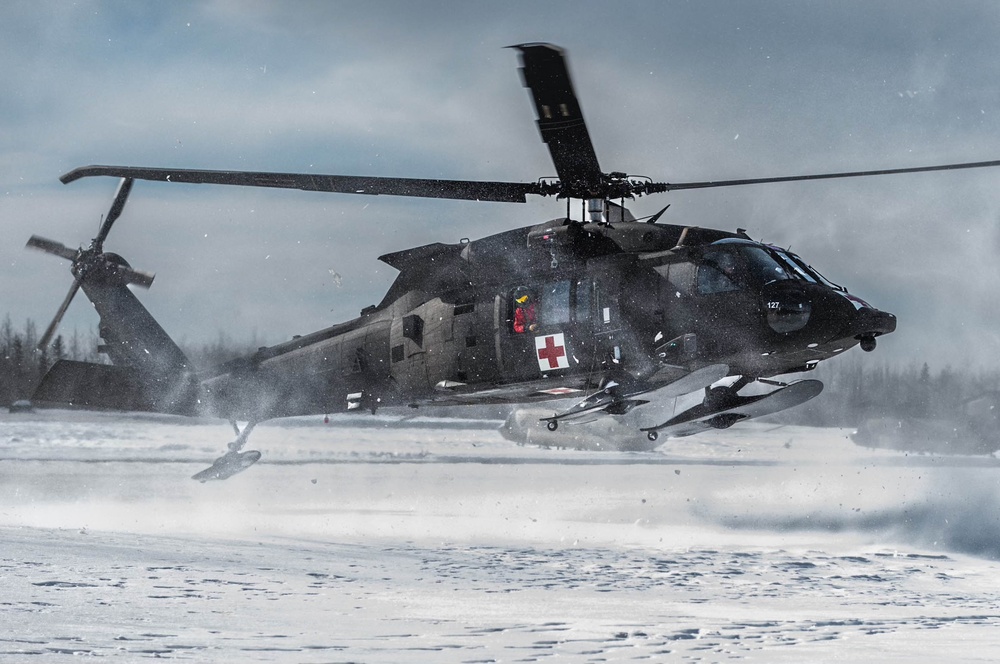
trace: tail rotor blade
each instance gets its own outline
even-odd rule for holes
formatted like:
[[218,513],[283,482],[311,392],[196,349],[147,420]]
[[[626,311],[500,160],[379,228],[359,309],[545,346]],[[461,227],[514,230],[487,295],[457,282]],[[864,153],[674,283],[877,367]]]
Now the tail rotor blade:
[[119,186],[114,200],[94,242],[96,247],[100,249],[112,226],[122,212],[134,182],[133,178],[123,178]]
[[26,242],[26,247],[43,251],[72,261],[76,258],[78,251],[67,247],[61,243],[34,235]]
[[54,318],[43,335],[37,346],[40,351],[48,347],[55,333],[57,328],[77,291],[79,290],[81,283],[81,279],[77,278],[74,282]]
[[149,289],[154,281],[155,274],[131,268],[126,268],[122,267],[119,268],[122,272],[125,279],[130,283],[145,289]]

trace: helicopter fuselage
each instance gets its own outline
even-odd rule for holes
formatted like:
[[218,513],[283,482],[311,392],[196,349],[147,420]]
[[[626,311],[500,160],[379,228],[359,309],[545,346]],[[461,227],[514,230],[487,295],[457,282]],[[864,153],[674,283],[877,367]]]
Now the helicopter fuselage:
[[[71,261],[74,282],[38,346],[47,347],[76,292],[82,289],[100,313],[103,348],[112,365],[57,361],[36,391],[34,400],[88,407],[222,416],[232,421],[237,438],[222,457],[195,479],[223,479],[260,459],[260,452],[240,452],[255,424],[270,418],[406,405],[533,402],[565,397],[574,404],[540,419],[551,433],[563,422],[586,422],[608,414],[646,434],[645,450],[661,435],[681,436],[775,413],[804,403],[822,391],[820,380],[770,380],[805,371],[856,346],[872,351],[878,337],[895,331],[896,319],[828,281],[793,252],[751,240],[745,233],[657,223],[665,208],[642,223],[624,209],[624,200],[673,191],[998,167],[1000,160],[735,179],[672,182],[600,167],[561,47],[543,43],[516,44],[522,82],[529,91],[540,135],[557,173],[530,181],[485,181],[103,165],[78,167],[59,178],[65,183],[96,175],[122,178],[111,207],[90,247],[77,250],[34,235],[27,246]],[[455,244],[434,243],[381,256],[400,273],[380,303],[364,309],[355,319],[269,347],[212,369],[196,369],[128,289],[128,284],[148,288],[154,278],[102,249],[135,181],[278,188],[346,194],[525,203],[529,196],[554,197],[584,203],[590,222],[559,219]],[[669,415],[647,405],[700,391],[705,391],[703,402]],[[777,388],[765,394],[739,393],[756,380]]]
[[[874,308],[827,281],[794,254],[749,240],[745,235],[692,227],[638,223],[585,223],[560,219],[470,242],[428,245],[380,257],[401,272],[380,305],[367,308],[358,319],[257,351],[200,378],[197,397],[201,409],[229,419],[253,420],[399,405],[526,402],[587,395],[612,380],[652,389],[708,364],[726,363],[731,374],[754,379],[810,370],[821,361],[895,330],[895,317]],[[531,324],[518,326],[518,309],[530,309]]]

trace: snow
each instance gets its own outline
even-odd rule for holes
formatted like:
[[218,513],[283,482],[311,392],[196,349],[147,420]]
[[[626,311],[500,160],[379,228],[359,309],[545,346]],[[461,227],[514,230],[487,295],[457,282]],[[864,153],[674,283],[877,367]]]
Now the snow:
[[261,424],[247,447],[263,451],[263,461],[229,480],[202,484],[188,479],[222,453],[233,434],[227,423],[169,417],[46,411],[0,416],[1,660],[7,662],[59,660],[58,654],[81,654],[127,661],[158,657],[187,661],[344,662],[616,661],[682,659],[693,661],[993,661],[1000,652],[1000,528],[995,458],[916,455],[857,447],[847,431],[757,424],[667,442],[653,453],[599,453],[517,446],[498,435],[499,422],[463,422],[451,428],[431,419],[380,418],[365,422],[302,418]]

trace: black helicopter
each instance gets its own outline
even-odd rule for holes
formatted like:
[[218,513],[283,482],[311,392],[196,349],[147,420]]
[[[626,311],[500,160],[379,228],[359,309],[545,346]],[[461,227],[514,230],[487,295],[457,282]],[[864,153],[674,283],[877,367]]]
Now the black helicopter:
[[[561,49],[546,43],[518,44],[524,85],[530,90],[541,135],[555,165],[556,177],[521,183],[103,166],[82,167],[61,177],[64,184],[91,175],[123,178],[109,213],[89,247],[76,250],[33,236],[27,245],[70,260],[74,283],[39,345],[46,347],[76,291],[82,289],[100,314],[101,348],[111,365],[60,360],[46,375],[33,398],[37,401],[86,407],[216,416],[231,420],[237,436],[226,453],[195,479],[223,479],[259,460],[260,452],[241,452],[256,423],[272,418],[403,405],[521,403],[565,398],[570,405],[542,418],[552,432],[563,422],[627,416],[650,445],[660,435],[685,435],[792,407],[818,395],[823,386],[818,380],[778,381],[772,377],[805,372],[854,346],[871,352],[880,336],[893,332],[897,320],[830,282],[795,253],[752,240],[741,229],[734,232],[657,223],[664,212],[637,221],[624,206],[625,199],[674,190],[997,166],[999,161],[882,170],[673,184],[600,168]],[[136,179],[285,188],[355,194],[524,202],[529,194],[567,199],[567,217],[455,244],[433,243],[380,256],[400,273],[380,303],[363,310],[358,318],[270,347],[212,369],[195,369],[127,286],[149,287],[153,278],[102,247]],[[670,418],[642,417],[643,406],[704,389],[703,402]],[[570,220],[570,200],[584,201],[589,220]]]

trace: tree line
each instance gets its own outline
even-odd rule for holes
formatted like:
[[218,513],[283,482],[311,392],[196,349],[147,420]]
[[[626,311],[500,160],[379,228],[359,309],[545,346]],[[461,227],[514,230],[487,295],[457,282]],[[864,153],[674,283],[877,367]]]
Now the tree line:
[[[75,328],[72,333],[57,335],[48,348],[38,349],[37,346],[41,336],[34,321],[29,319],[20,327],[16,327],[8,314],[0,325],[0,407],[5,407],[16,401],[29,399],[45,374],[54,363],[62,359],[106,364],[108,359],[97,351],[101,340],[93,329],[82,332]],[[249,353],[261,346],[255,333],[249,340],[242,342],[235,341],[221,332],[216,339],[210,342],[197,344],[179,343],[182,350],[195,367],[209,367]]]
[[[820,426],[856,426],[870,417],[886,417],[902,419],[954,416],[965,402],[987,393],[1000,393],[1000,371],[944,368],[933,372],[926,363],[902,367],[880,364],[867,354],[851,353],[823,363],[812,372],[791,377],[815,378],[824,382],[824,390],[820,397],[780,415],[781,421]],[[99,337],[94,330],[58,335],[47,349],[36,349],[40,335],[34,322],[30,319],[17,329],[8,314],[0,325],[0,407],[21,399],[28,399],[48,369],[59,359],[104,363],[107,358],[98,352]],[[238,341],[221,332],[214,341],[198,344],[178,343],[194,367],[209,367],[249,353],[263,345],[255,334],[248,340]]]
[[16,328],[8,314],[0,325],[0,405],[8,405],[20,399],[28,399],[43,376],[56,361],[64,358],[91,362],[100,361],[97,355],[97,337],[94,333],[81,334],[76,330],[68,337],[59,334],[48,348],[39,350],[37,346],[39,337],[35,323],[29,319],[20,330]]
[[813,378],[823,381],[824,389],[819,397],[777,416],[781,421],[816,426],[854,427],[871,418],[888,418],[901,420],[949,418],[962,418],[962,408],[966,402],[987,394],[1000,395],[1000,371],[992,369],[954,368],[947,366],[934,372],[926,362],[897,366],[881,363],[866,354],[852,353],[823,363],[813,371],[794,377]]

